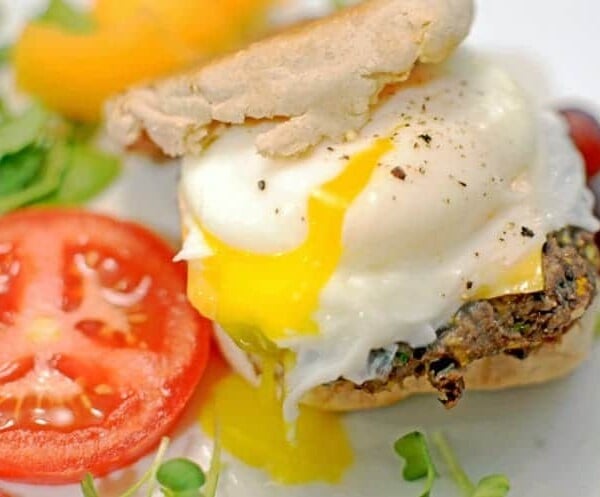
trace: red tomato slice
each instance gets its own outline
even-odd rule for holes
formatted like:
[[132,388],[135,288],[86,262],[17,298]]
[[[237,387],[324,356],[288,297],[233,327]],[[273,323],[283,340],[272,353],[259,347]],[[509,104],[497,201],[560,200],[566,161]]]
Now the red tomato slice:
[[561,112],[568,122],[570,129],[570,133],[572,138],[583,157],[585,162],[588,178],[591,178],[600,171],[600,125],[594,117],[584,111],[576,109],[564,109]]
[[63,210],[28,210],[0,217],[0,478],[39,483],[62,483],[78,481],[88,471],[98,476],[132,462],[152,449],[163,434],[172,427],[202,376],[209,356],[210,326],[186,301],[185,266],[172,263],[173,252],[165,242],[140,226],[87,212]]

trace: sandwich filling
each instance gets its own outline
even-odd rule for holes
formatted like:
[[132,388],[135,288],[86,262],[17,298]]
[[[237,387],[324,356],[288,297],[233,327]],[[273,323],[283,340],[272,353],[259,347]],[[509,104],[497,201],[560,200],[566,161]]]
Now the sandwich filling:
[[[380,377],[352,387],[375,393],[387,389],[394,383],[402,384],[405,378],[426,375],[431,385],[439,392],[441,402],[447,407],[453,407],[462,395],[465,385],[463,374],[465,368],[475,360],[506,354],[524,360],[544,344],[557,343],[582,316],[591,304],[597,292],[600,257],[592,234],[578,228],[568,227],[549,235],[543,247],[543,272],[545,276],[544,291],[526,294],[506,295],[487,300],[474,301],[463,304],[449,322],[436,330],[437,340],[426,347],[414,348],[405,343],[397,343],[395,350],[391,355],[389,349],[372,350],[369,359],[372,366],[379,369]],[[327,386],[334,389],[347,387],[343,378]]]
[[[523,356],[542,342],[542,322],[519,310],[521,302],[537,316],[544,305],[558,316],[565,303],[556,299],[558,280],[551,261],[571,261],[576,301],[568,320],[560,318],[547,331],[548,339],[557,339],[590,303],[595,291],[591,251],[583,231],[557,231],[571,225],[593,232],[598,226],[591,213],[591,198],[586,188],[581,162],[559,117],[530,109],[525,96],[507,75],[477,55],[462,51],[440,66],[419,66],[407,82],[388,89],[374,109],[369,124],[348,143],[323,143],[312,151],[294,158],[267,158],[257,153],[253,143],[274,123],[264,121],[226,129],[201,154],[184,158],[181,192],[186,238],[180,258],[190,261],[189,296],[200,311],[220,324],[243,350],[264,357],[276,357],[285,363],[286,408],[290,414],[303,394],[316,386],[344,379],[367,388],[378,388],[385,374],[399,380],[408,375],[427,374],[449,405],[453,403],[463,389],[456,371],[470,361],[500,351]],[[574,239],[574,245],[558,243],[566,233]],[[528,327],[517,334],[505,331],[514,326]],[[486,326],[488,314],[500,321]],[[513,309],[503,318],[500,308]],[[457,336],[467,349],[455,346]],[[479,341],[476,330],[487,339]]]

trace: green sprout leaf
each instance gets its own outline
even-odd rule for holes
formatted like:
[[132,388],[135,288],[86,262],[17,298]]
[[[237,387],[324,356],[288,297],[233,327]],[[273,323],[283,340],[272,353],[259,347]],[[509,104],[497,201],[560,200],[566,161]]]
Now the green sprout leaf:
[[398,456],[405,460],[405,465],[403,471],[403,476],[406,481],[413,481],[426,478],[425,487],[419,497],[429,497],[436,474],[435,468],[432,461],[427,444],[426,437],[421,433],[416,431],[408,434],[397,440],[394,445],[394,449]]
[[13,48],[11,45],[6,45],[1,47],[0,48],[0,67],[7,64],[10,60],[12,56],[12,52]]
[[35,182],[16,192],[6,195],[0,197],[0,214],[6,213],[21,207],[35,202],[53,193],[59,188],[63,174],[70,160],[70,151],[68,146],[63,143],[59,143],[50,149],[44,160],[40,171]]
[[70,130],[71,140],[76,143],[84,143],[89,144],[93,140],[99,129],[98,123],[70,122]]
[[105,189],[108,185],[114,181],[121,171],[121,162],[117,157],[103,152],[90,145],[84,144],[76,144],[71,147],[71,154],[69,165],[64,174],[60,185],[56,192],[41,201],[47,204],[74,205],[86,202]]
[[93,31],[96,27],[93,18],[88,14],[71,6],[63,0],[51,0],[47,10],[37,20],[56,25],[68,31],[83,34]]
[[93,476],[89,473],[87,473],[82,481],[81,480],[80,486],[82,493],[84,497],[99,497],[94,481]]
[[219,434],[219,427],[215,425],[214,434],[215,432],[213,451],[211,462],[207,475],[206,483],[204,489],[204,497],[215,497],[216,495],[220,473],[222,468],[221,453],[221,446]]
[[91,142],[95,128],[76,125],[48,112],[40,105],[34,105],[18,117],[8,117],[0,121],[0,214],[31,204],[76,205],[86,202],[98,194],[114,181],[121,171],[121,162],[119,158],[98,149]]
[[0,99],[0,125],[3,124],[11,118],[10,111],[8,110],[6,105],[4,101]]
[[8,155],[16,153],[33,144],[41,138],[43,130],[48,120],[49,116],[47,112],[39,105],[33,105],[28,110],[18,117],[4,121],[0,126],[0,159]]
[[30,146],[15,154],[0,159],[0,197],[4,195],[10,194],[18,191],[25,187],[32,182],[41,169],[44,159],[45,151],[38,147]]
[[164,488],[176,494],[186,491],[198,490],[204,485],[206,478],[203,470],[194,462],[188,459],[182,458],[176,458],[165,462],[159,467],[156,476],[158,483]]
[[481,479],[471,497],[505,497],[508,495],[510,488],[510,483],[507,477],[503,475],[491,475]]
[[[120,497],[132,497],[137,496],[144,486],[148,497],[153,496],[156,483],[160,484],[160,489],[165,497],[215,497],[216,488],[220,469],[220,446],[216,438],[209,472],[207,476],[195,462],[185,458],[176,458],[163,462],[165,454],[169,444],[169,438],[163,438],[150,468],[143,474],[139,480],[123,493]],[[92,475],[87,474],[81,482],[80,487],[84,497],[99,497]],[[204,485],[206,493],[200,492]]]
[[[133,497],[137,495],[141,488],[148,483],[148,495],[151,496],[153,489],[153,483],[156,477],[157,470],[163,459],[169,443],[169,439],[166,437],[162,439],[153,462],[149,469],[143,474],[141,478],[122,494],[121,497]],[[84,497],[100,497],[95,485],[94,480],[92,475],[88,473],[80,483],[80,487]]]
[[451,447],[443,433],[437,432],[432,435],[432,439],[435,445],[442,457],[450,472],[450,474],[455,483],[466,497],[471,497],[475,489],[475,487],[468,476],[465,472]]
[[446,438],[441,432],[433,433],[432,439],[450,471],[451,476],[456,484],[460,489],[465,497],[506,497],[510,489],[510,484],[508,478],[503,475],[492,475],[482,478],[475,487],[472,482],[460,464],[455,454]]

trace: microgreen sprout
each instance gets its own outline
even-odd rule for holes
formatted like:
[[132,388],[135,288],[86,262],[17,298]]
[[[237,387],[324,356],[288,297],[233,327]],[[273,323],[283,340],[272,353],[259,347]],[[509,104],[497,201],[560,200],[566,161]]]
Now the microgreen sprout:
[[506,497],[510,489],[510,483],[507,477],[504,475],[497,474],[484,477],[475,486],[460,464],[456,456],[446,438],[441,432],[437,432],[432,435],[432,440],[447,466],[454,481],[465,497]]
[[[492,475],[484,477],[475,486],[462,467],[444,435],[440,431],[432,435],[432,440],[437,450],[440,454],[446,465],[454,482],[465,497],[506,497],[510,489],[510,483],[505,475]],[[413,481],[426,478],[425,487],[419,497],[429,497],[436,476],[436,472],[425,437],[422,433],[414,431],[397,440],[394,447],[396,453],[406,461],[403,471],[403,476],[406,481]]]
[[215,426],[214,434],[215,433],[214,439],[213,452],[211,461],[206,479],[206,483],[204,489],[204,497],[215,497],[217,489],[222,466],[221,457],[221,448],[219,431],[219,427]]
[[194,492],[197,496],[199,489],[206,483],[206,477],[204,471],[194,462],[184,458],[176,458],[165,462],[160,466],[157,472],[156,478],[165,497],[176,497]]
[[436,474],[435,468],[432,461],[427,444],[426,437],[421,433],[416,431],[408,434],[397,440],[394,445],[394,449],[398,456],[405,460],[405,465],[403,471],[403,476],[406,481],[413,481],[426,478],[425,488],[419,497],[429,497]]
[[[175,458],[164,461],[165,454],[169,444],[169,438],[163,438],[150,468],[143,474],[139,480],[121,494],[120,497],[134,497],[144,488],[148,497],[152,496],[157,486],[164,497],[215,497],[221,465],[220,456],[220,445],[217,436],[215,439],[213,453],[208,474],[206,474],[198,464],[188,458]],[[81,482],[80,486],[84,497],[100,497],[92,475],[87,474]]]

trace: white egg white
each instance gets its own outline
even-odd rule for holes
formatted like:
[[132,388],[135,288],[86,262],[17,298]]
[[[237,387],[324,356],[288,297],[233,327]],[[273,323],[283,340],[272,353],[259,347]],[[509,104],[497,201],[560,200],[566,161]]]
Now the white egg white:
[[[200,156],[184,159],[181,192],[192,216],[223,241],[241,249],[263,253],[276,253],[297,247],[307,234],[305,219],[309,192],[339,174],[349,156],[370,146],[377,137],[392,137],[396,147],[382,159],[368,184],[347,212],[343,230],[344,253],[338,266],[322,292],[315,317],[321,333],[316,337],[294,336],[279,343],[297,352],[297,364],[286,377],[288,396],[286,410],[290,414],[299,398],[309,389],[342,376],[361,383],[377,374],[368,364],[368,351],[402,341],[414,346],[426,345],[435,339],[435,329],[447,321],[462,303],[467,280],[475,286],[493,283],[496,278],[529,253],[540,248],[548,232],[572,223],[594,231],[599,226],[591,213],[591,199],[586,187],[581,159],[571,143],[564,123],[554,114],[534,109],[512,79],[481,56],[464,50],[441,66],[420,66],[410,80],[379,104],[357,140],[343,144],[323,143],[310,153],[295,159],[267,159],[255,153],[254,138],[270,124],[230,128]],[[209,251],[199,230],[192,225],[192,235],[187,238],[181,255],[188,259],[202,258]],[[534,231],[534,237],[522,236],[522,226]],[[391,173],[401,167],[403,179]]]

